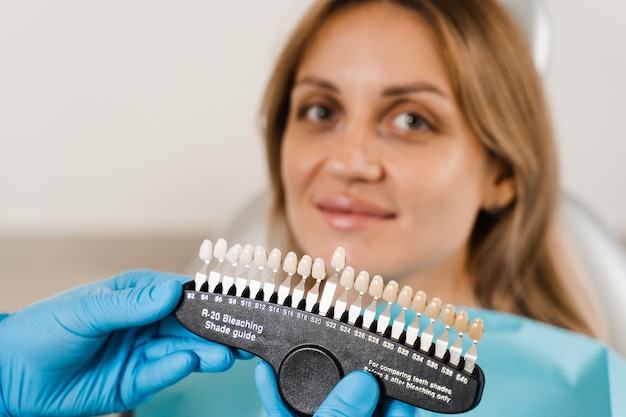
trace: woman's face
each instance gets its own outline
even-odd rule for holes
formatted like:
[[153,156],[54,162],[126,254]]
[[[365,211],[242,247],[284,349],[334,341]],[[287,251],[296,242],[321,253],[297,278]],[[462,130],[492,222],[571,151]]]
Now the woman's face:
[[478,211],[492,204],[497,181],[497,173],[479,142],[468,129],[456,104],[434,34],[418,14],[388,3],[370,3],[345,10],[327,21],[306,53],[297,73],[281,150],[281,175],[285,191],[287,220],[303,252],[329,259],[336,246],[345,247],[349,264],[360,270],[381,274],[385,279],[461,277],[465,274],[468,239]]

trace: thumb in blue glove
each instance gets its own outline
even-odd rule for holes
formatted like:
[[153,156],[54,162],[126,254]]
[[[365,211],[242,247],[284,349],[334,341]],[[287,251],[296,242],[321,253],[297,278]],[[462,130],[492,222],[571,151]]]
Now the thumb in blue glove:
[[[316,417],[368,417],[373,416],[396,417],[414,417],[419,416],[419,410],[399,401],[382,398],[379,403],[380,392],[378,383],[373,375],[364,371],[354,371],[343,378],[334,388],[328,396],[322,403],[314,415]],[[270,365],[265,362],[260,362],[255,370],[255,378],[261,401],[269,417],[295,417],[283,402],[278,391],[275,374]]]
[[190,279],[184,276],[146,271],[131,271],[108,280],[75,289],[28,307],[0,321],[0,417],[3,404],[9,416],[61,416],[98,415],[127,410],[147,400],[158,391],[178,381],[194,371],[224,371],[232,365],[236,354],[229,348],[199,338],[181,326],[172,314],[182,293],[181,283]]

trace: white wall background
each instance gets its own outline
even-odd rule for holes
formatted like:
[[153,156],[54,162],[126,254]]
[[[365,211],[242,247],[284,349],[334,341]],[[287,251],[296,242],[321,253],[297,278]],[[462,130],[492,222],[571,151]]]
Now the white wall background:
[[[243,202],[266,185],[265,170],[256,117],[261,95],[273,62],[292,23],[312,0],[217,1],[195,0],[171,1],[1,0],[0,5],[0,236],[77,235],[197,235],[220,227]],[[626,92],[626,2],[619,0],[546,0],[554,23],[554,51],[546,82],[560,144],[564,187],[589,205],[614,232],[626,236],[626,137],[624,119]]]

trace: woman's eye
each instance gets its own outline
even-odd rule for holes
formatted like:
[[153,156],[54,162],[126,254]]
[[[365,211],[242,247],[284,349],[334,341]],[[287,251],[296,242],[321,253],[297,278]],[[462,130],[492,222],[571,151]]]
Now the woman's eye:
[[313,121],[320,122],[332,120],[334,116],[333,111],[329,107],[321,105],[312,105],[304,109],[303,116],[307,119]]
[[396,128],[404,130],[414,130],[429,129],[430,127],[428,121],[419,115],[414,113],[407,112],[403,112],[395,117],[392,121],[392,125]]

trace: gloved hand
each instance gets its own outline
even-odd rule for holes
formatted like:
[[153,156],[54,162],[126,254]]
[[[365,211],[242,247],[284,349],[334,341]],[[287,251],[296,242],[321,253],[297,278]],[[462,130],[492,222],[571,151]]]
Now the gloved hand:
[[[354,371],[343,378],[334,388],[315,413],[314,417],[368,417],[372,416],[391,417],[419,417],[418,409],[396,400],[391,400],[387,398],[382,398],[379,404],[380,393],[378,384],[373,375],[364,371]],[[261,361],[255,370],[255,378],[261,401],[269,417],[289,417],[294,416],[283,403],[277,388],[275,373],[268,363]]]
[[97,415],[128,410],[145,401],[158,391],[178,381],[194,371],[224,371],[233,364],[236,353],[227,347],[201,339],[182,327],[172,314],[182,293],[181,283],[190,279],[184,276],[146,271],[131,271],[108,280],[75,289],[20,310],[0,321],[0,416],[4,416],[3,406],[9,416],[76,416]]

